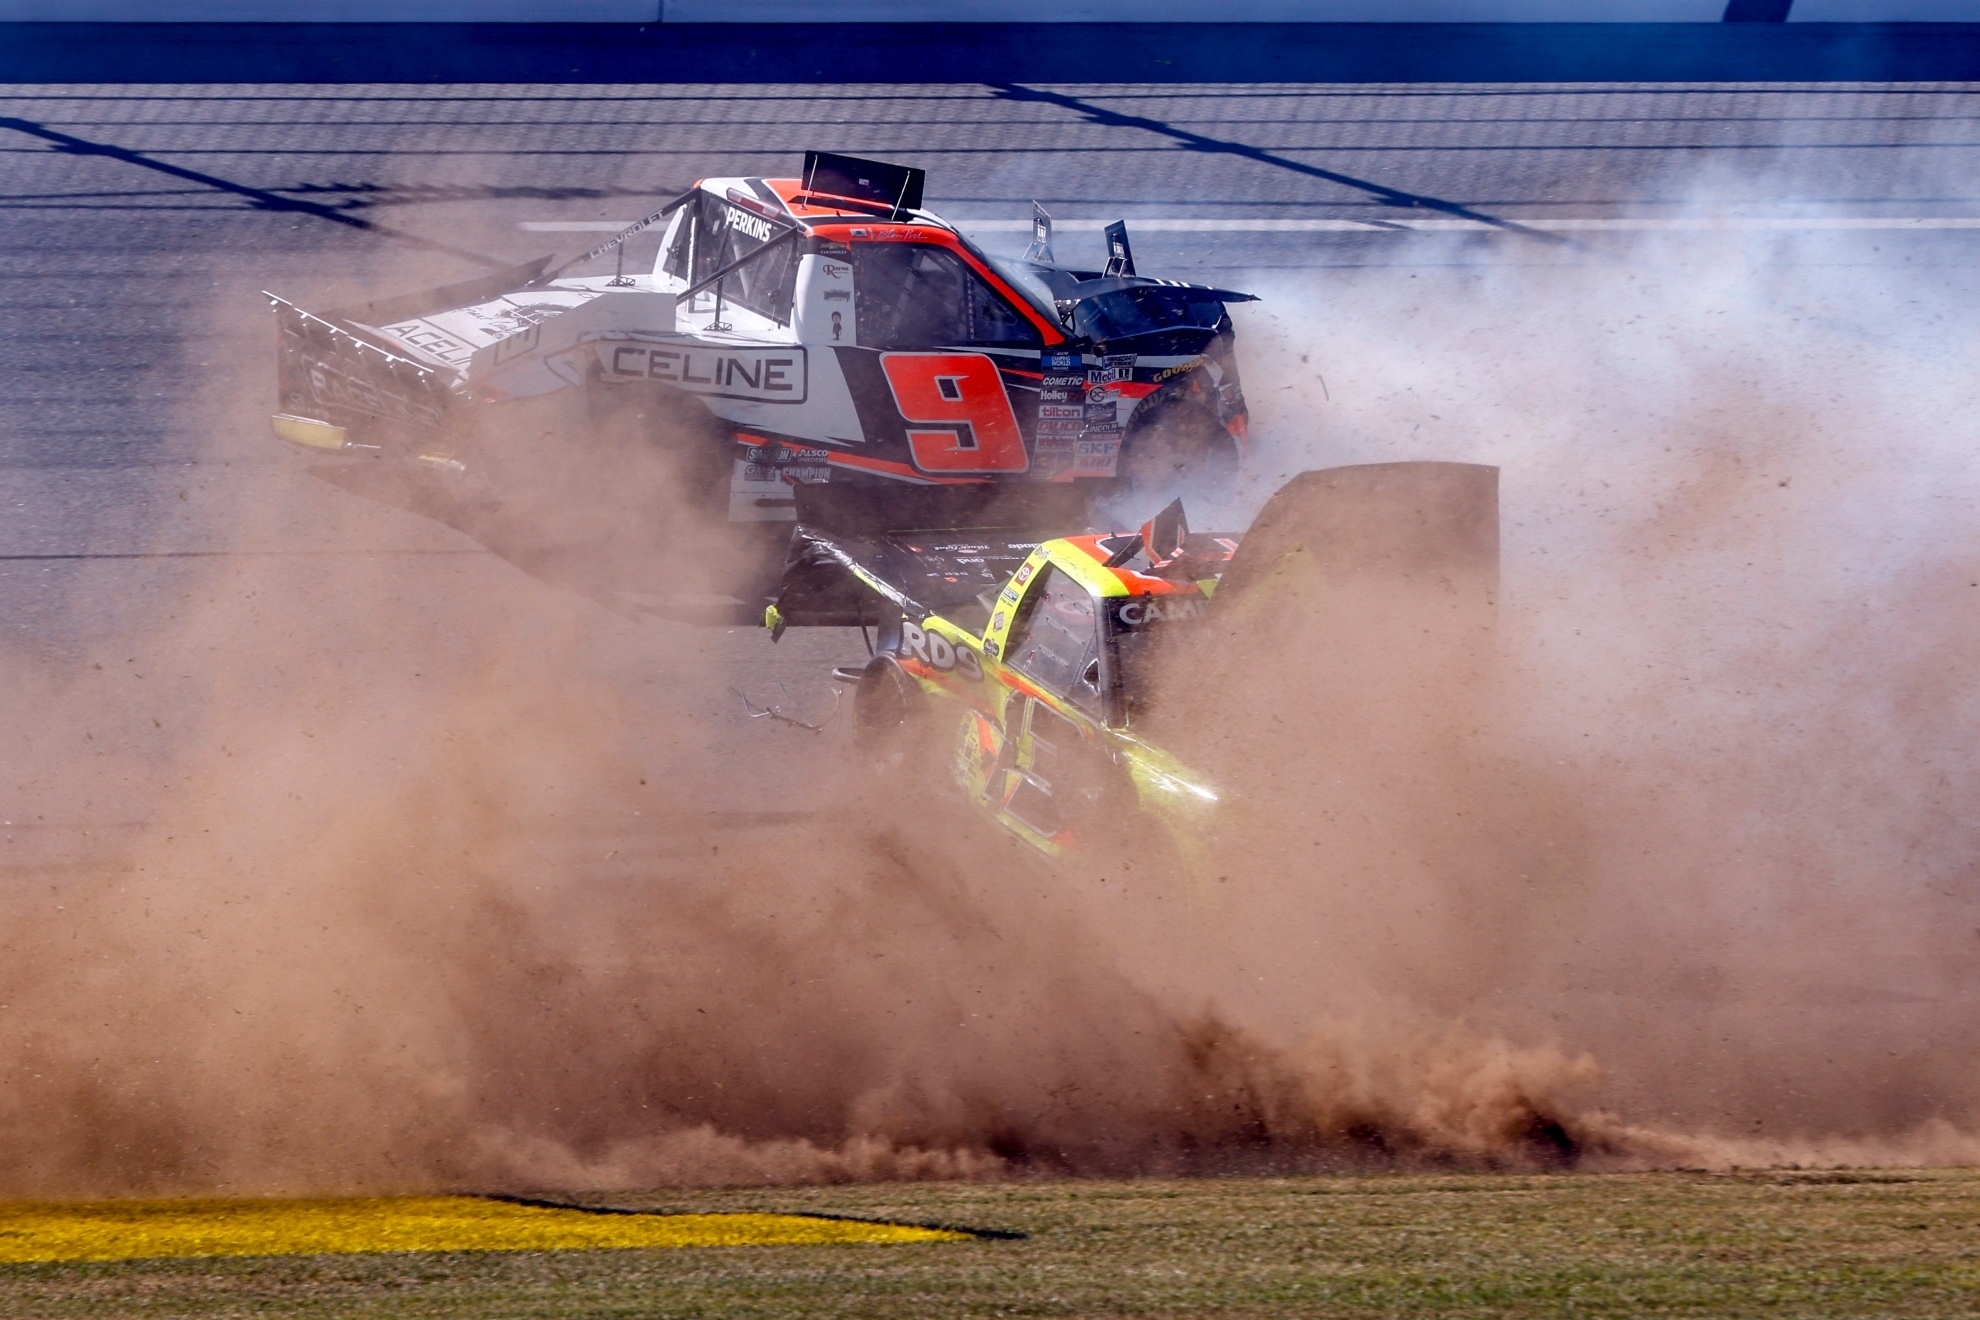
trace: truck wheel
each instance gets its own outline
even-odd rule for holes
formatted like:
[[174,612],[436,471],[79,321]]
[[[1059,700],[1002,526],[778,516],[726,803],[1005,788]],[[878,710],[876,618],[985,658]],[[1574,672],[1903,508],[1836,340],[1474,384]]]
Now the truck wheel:
[[1183,494],[1213,499],[1229,494],[1238,475],[1239,453],[1235,439],[1220,425],[1212,412],[1199,404],[1179,399],[1154,403],[1153,410],[1137,418],[1123,445],[1118,472],[1123,491],[1140,502],[1159,503]]

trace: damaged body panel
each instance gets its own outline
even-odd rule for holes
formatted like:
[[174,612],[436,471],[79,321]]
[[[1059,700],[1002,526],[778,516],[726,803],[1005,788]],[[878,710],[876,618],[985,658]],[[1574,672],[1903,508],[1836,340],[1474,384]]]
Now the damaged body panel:
[[[409,459],[435,453],[502,485],[489,434],[516,408],[561,400],[556,442],[582,463],[587,430],[612,417],[701,449],[685,466],[695,475],[692,504],[725,522],[791,522],[798,517],[797,487],[828,484],[862,490],[1072,485],[1103,493],[1143,470],[1164,474],[1233,470],[1244,448],[1246,416],[1224,304],[1250,295],[1135,276],[1131,260],[1102,272],[1060,268],[1045,249],[1017,262],[991,258],[921,204],[921,171],[811,152],[799,179],[707,178],[606,244],[554,270],[547,259],[425,293],[316,313],[275,295],[282,436],[323,450],[336,447],[325,427],[341,429],[346,452]],[[644,231],[663,230],[652,268],[625,273],[625,242]],[[620,268],[611,276],[564,273],[616,253]]]
[[[869,752],[951,778],[967,800],[1034,847],[1053,856],[1126,830],[1145,840],[1151,818],[1189,866],[1200,854],[1226,791],[1175,751],[1219,718],[1218,676],[1242,660],[1232,638],[1267,628],[1277,607],[1325,611],[1354,598],[1428,602],[1401,635],[1432,651],[1455,638],[1470,647],[1491,628],[1497,584],[1497,469],[1451,463],[1397,463],[1302,473],[1269,500],[1247,535],[1192,533],[1178,501],[1136,531],[1054,537],[995,530],[853,534],[800,526],[793,535],[780,591],[765,620],[777,637],[790,625],[872,627],[871,658],[860,671],[835,671],[855,684],[855,732]],[[943,768],[915,759],[915,746],[947,748]]]

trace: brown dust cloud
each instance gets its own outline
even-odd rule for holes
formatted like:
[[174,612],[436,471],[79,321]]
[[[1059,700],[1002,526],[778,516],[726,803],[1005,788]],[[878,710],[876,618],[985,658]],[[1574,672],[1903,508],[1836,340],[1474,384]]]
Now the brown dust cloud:
[[[1974,1160],[1976,912],[1972,656],[1980,626],[1970,302],[1862,240],[1709,236],[1567,253],[1426,238],[1422,265],[1253,278],[1266,301],[1237,313],[1259,451],[1240,497],[1194,522],[1240,528],[1284,477],[1337,464],[1444,458],[1500,468],[1504,558],[1490,645],[1432,673],[1384,623],[1393,601],[1319,601],[1293,583],[1166,702],[1228,809],[1198,867],[1132,835],[1057,869],[952,806],[945,786],[877,789],[842,736],[746,720],[729,690],[764,637],[615,611],[556,585],[559,545],[617,548],[628,580],[668,572],[669,474],[630,442],[602,462],[632,522],[583,505],[554,460],[535,488],[555,527],[524,572],[436,523],[321,482],[260,440],[166,532],[250,552],[176,561],[144,586],[131,630],[59,669],[22,667],[6,768],[16,880],[0,896],[0,1195],[584,1186],[1397,1168],[1588,1168]],[[267,326],[251,308],[227,334],[244,368],[186,404],[225,437],[265,427]]]

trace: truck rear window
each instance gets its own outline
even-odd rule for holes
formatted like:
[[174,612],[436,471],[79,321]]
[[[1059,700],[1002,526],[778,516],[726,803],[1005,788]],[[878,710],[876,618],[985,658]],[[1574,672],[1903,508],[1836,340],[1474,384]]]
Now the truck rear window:
[[[697,196],[687,221],[679,226],[662,268],[667,273],[696,285],[723,267],[761,249],[784,232],[786,227],[705,191]],[[795,244],[787,241],[757,260],[746,263],[721,281],[721,298],[782,323],[790,320],[798,255]]]

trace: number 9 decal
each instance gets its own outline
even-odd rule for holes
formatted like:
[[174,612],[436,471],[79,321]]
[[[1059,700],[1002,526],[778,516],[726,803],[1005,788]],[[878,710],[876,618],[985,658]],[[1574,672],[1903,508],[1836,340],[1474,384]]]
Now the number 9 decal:
[[[880,361],[900,414],[910,424],[906,434],[915,465],[924,471],[948,473],[1023,472],[1029,463],[1017,419],[995,364],[986,355],[966,353],[883,353]],[[944,429],[917,429],[916,424]]]

